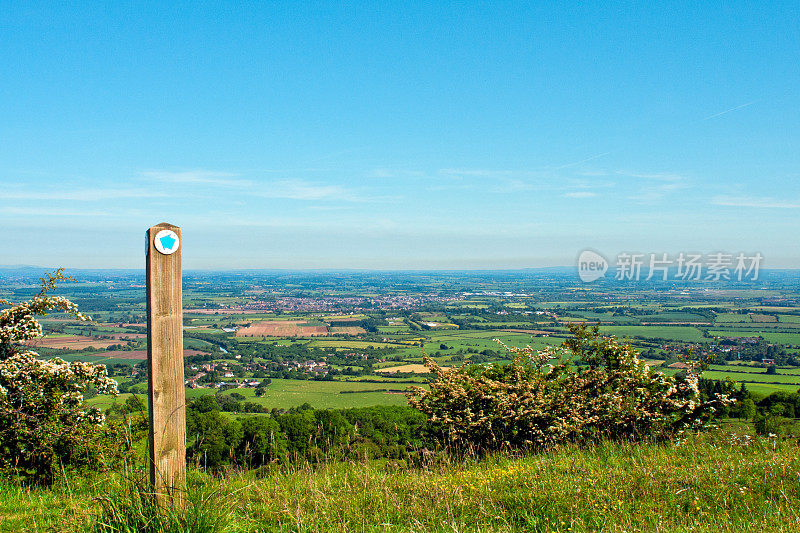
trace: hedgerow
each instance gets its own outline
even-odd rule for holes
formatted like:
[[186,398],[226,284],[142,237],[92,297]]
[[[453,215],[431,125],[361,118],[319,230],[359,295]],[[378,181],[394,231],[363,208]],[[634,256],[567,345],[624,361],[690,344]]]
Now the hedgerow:
[[540,449],[567,442],[585,442],[603,439],[660,439],[682,430],[702,427],[710,418],[717,407],[732,400],[723,394],[703,402],[697,388],[703,364],[691,363],[687,371],[671,376],[655,371],[642,361],[633,347],[614,338],[601,336],[596,329],[573,324],[570,329],[574,336],[561,346],[535,351],[530,347],[520,348],[503,346],[514,357],[510,364],[482,366],[466,364],[459,367],[442,368],[429,358],[424,361],[435,377],[429,388],[415,387],[409,395],[410,404],[426,414],[439,429],[442,440],[455,447],[472,447],[482,450],[512,448]]

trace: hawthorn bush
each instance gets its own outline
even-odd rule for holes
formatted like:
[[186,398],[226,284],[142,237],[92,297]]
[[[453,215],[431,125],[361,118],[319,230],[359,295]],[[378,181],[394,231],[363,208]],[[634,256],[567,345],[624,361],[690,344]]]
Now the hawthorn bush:
[[104,418],[98,409],[86,405],[82,396],[90,387],[102,394],[116,394],[116,382],[107,377],[105,366],[79,362],[67,362],[59,358],[43,361],[23,343],[42,336],[42,328],[34,317],[52,311],[64,312],[80,320],[90,319],[78,313],[76,304],[62,297],[48,295],[58,281],[65,280],[62,269],[42,279],[41,291],[28,301],[15,305],[0,299],[0,305],[11,306],[0,311],[0,475],[40,484],[49,484],[65,468],[94,469],[119,456],[119,440],[113,429],[104,424]]
[[697,387],[702,365],[693,363],[688,371],[671,377],[654,371],[639,357],[633,347],[614,338],[601,336],[596,329],[574,324],[569,328],[574,336],[558,348],[548,347],[538,352],[529,347],[523,348],[503,347],[514,356],[511,364],[483,366],[471,365],[443,369],[428,357],[424,362],[435,376],[429,390],[416,386],[409,395],[410,404],[426,414],[437,427],[444,443],[457,448],[472,447],[481,450],[512,448],[540,449],[566,442],[582,442],[603,439],[623,439],[662,438],[684,429],[703,427],[718,406],[729,401],[725,395],[702,401]]

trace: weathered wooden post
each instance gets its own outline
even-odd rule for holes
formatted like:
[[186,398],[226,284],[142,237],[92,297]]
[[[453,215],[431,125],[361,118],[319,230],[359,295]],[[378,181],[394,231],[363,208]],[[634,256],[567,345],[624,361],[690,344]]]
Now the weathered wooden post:
[[182,309],[182,248],[180,227],[162,223],[149,228],[147,232],[146,257],[148,375],[150,436],[149,441],[150,465],[150,480],[160,508],[182,511],[186,509],[186,442]]

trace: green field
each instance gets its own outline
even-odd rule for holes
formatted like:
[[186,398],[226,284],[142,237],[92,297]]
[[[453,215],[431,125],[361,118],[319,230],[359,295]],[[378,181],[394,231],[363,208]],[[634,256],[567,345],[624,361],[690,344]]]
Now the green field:
[[[456,331],[428,333],[428,339],[424,347],[424,351],[428,356],[440,351],[444,355],[451,355],[460,350],[464,351],[471,349],[480,352],[484,350],[490,350],[503,353],[503,348],[495,339],[500,340],[510,347],[522,347],[529,345],[537,349],[541,349],[548,345],[560,345],[564,339],[551,337],[535,337],[529,334],[525,334],[488,330],[480,331]],[[415,361],[421,359],[423,350],[418,347],[409,347],[399,351],[404,357]],[[448,349],[441,349],[440,344],[448,345]]]
[[651,315],[645,315],[640,317],[640,320],[646,322],[708,322],[709,319],[701,315],[684,312],[664,312],[662,313],[658,313]]
[[397,344],[381,342],[341,340],[316,340],[316,339],[309,342],[310,346],[320,347],[343,348],[347,349],[349,348],[356,349],[374,347],[372,348],[391,347],[397,347]]
[[716,322],[721,323],[746,323],[753,322],[748,314],[730,313],[721,313],[716,316]]
[[[221,394],[237,393],[244,395],[247,401],[251,401],[270,409],[274,408],[287,409],[309,403],[312,407],[321,409],[334,408],[367,407],[379,405],[407,405],[407,398],[402,394],[377,391],[379,389],[404,390],[414,384],[396,382],[387,378],[374,378],[381,383],[350,381],[317,381],[273,379],[266,392],[262,397],[256,397],[254,389],[248,388],[239,388],[226,391]],[[186,394],[187,401],[205,395],[213,395],[220,391],[212,388],[187,389]],[[102,395],[88,400],[89,404],[104,409],[108,408],[115,400],[111,397]],[[124,402],[132,394],[120,394],[116,400],[119,403]],[[139,396],[146,400],[146,394]]]
[[[246,397],[246,401],[253,401],[269,409],[276,408],[286,409],[307,403],[316,408],[334,408],[365,407],[377,405],[406,405],[407,401],[404,395],[384,392],[369,392],[378,389],[404,390],[410,384],[385,382],[379,383],[371,383],[351,381],[321,381],[273,379],[262,398],[256,397],[254,389],[248,388],[233,389],[222,394],[239,393]],[[187,389],[186,393],[187,399],[218,392],[216,389],[204,388],[200,389]],[[363,391],[343,393],[343,391]]]
[[[721,371],[740,372],[759,374],[764,374],[767,370],[766,366],[754,366],[744,363],[729,363],[725,364],[712,364],[709,366],[709,370]],[[798,368],[794,368],[789,371],[781,369],[781,374],[788,373],[796,374],[800,371]]]
[[716,329],[714,330],[709,330],[709,335],[723,337],[762,337],[768,342],[789,345],[800,345],[800,333],[778,332],[750,329],[726,329],[724,330]]
[[391,394],[384,392],[368,392],[342,393],[344,391],[370,391],[387,388],[394,389],[405,389],[409,385],[403,384],[370,383],[339,381],[328,382],[324,381],[306,381],[273,379],[264,396],[256,399],[252,390],[247,390],[252,396],[252,400],[268,408],[276,407],[281,408],[293,407],[308,403],[317,408],[335,408],[364,407],[376,405],[407,405],[407,398],[401,394]]
[[[751,367],[744,365],[711,365],[709,370],[703,372],[702,377],[707,379],[720,380],[728,379],[737,383],[744,383],[747,389],[762,396],[766,396],[774,392],[797,392],[800,388],[800,371],[796,368],[789,370],[781,369],[777,375],[766,375],[766,368]],[[668,375],[675,374],[677,370],[666,368],[658,369]]]
[[610,334],[621,338],[632,337],[639,337],[651,339],[659,339],[686,342],[703,342],[709,340],[704,338],[700,330],[694,327],[686,326],[600,326],[601,333]]
[[781,384],[792,385],[786,389],[793,392],[800,388],[800,376],[794,375],[767,375],[763,373],[745,373],[710,370],[703,373],[703,377],[708,379],[723,380],[727,378],[739,382],[745,382],[749,385],[753,382],[776,384]]
[[772,332],[765,332],[760,334],[767,342],[788,345],[800,346],[800,333]]
[[403,332],[408,331],[408,327],[404,325],[390,325],[386,326],[378,326],[378,330],[382,333],[386,333],[390,334]]
[[797,392],[799,388],[795,386],[758,383],[747,383],[746,388],[750,391],[758,395],[765,397],[776,392]]

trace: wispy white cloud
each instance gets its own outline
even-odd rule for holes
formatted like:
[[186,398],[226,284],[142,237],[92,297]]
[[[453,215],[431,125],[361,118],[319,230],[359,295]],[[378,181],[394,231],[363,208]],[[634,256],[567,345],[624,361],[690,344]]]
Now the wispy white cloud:
[[[235,226],[242,227],[276,228],[313,229],[319,227],[319,223],[309,219],[300,217],[266,217],[247,213],[229,212],[212,212],[204,216],[190,219],[191,223],[196,227],[208,227],[219,228],[218,220],[224,219],[226,228]],[[331,224],[326,221],[329,227]]]
[[286,179],[265,183],[256,194],[263,197],[311,201],[337,201],[360,202],[376,199],[362,196],[350,189],[337,185],[320,184],[303,180]]
[[367,172],[367,177],[379,179],[392,179],[415,178],[426,178],[426,172],[412,170],[384,168],[377,168]]
[[142,177],[168,183],[208,185],[236,187],[249,186],[254,185],[251,180],[236,178],[237,174],[226,172],[203,170],[173,171],[154,170],[140,172]]
[[502,180],[490,188],[490,192],[499,193],[512,193],[525,191],[534,189],[536,187],[531,182],[520,179],[512,179],[508,179]]
[[606,180],[601,181],[596,179],[569,179],[560,190],[565,191],[562,197],[577,199],[595,197],[599,195],[598,189],[603,189],[607,190],[615,185],[614,183]]
[[520,174],[521,173],[508,170],[476,169],[443,168],[438,171],[439,174],[450,176],[465,177],[497,178],[506,178]]
[[628,198],[634,200],[642,202],[653,202],[662,199],[666,196],[677,191],[689,188],[690,186],[686,177],[678,174],[665,172],[657,173],[648,173],[624,171],[617,171],[615,175],[641,180],[641,184],[637,192],[628,196]]
[[0,207],[0,215],[23,216],[46,217],[102,217],[111,216],[115,213],[108,211],[88,210],[65,209],[42,207]]
[[662,199],[669,194],[689,187],[687,184],[675,182],[677,183],[668,183],[647,185],[640,188],[638,192],[628,196],[629,199],[645,202],[653,202]]
[[712,199],[711,203],[715,205],[737,207],[763,208],[786,209],[796,209],[800,208],[800,201],[791,201],[781,200],[770,197],[734,196],[716,196]]
[[227,187],[236,187],[246,190],[248,194],[261,197],[309,201],[332,201],[363,202],[379,200],[382,198],[361,194],[351,188],[342,185],[298,179],[276,179],[258,182],[258,188],[255,181],[238,177],[235,173],[201,170],[179,171],[180,172],[151,170],[139,173],[142,177],[165,183],[194,185],[201,186],[205,185]]
[[589,179],[571,179],[567,181],[567,188],[582,190],[603,189],[607,189],[616,186],[615,182],[607,180]]
[[616,174],[618,175],[648,180],[668,182],[673,182],[686,181],[685,177],[681,175],[673,173],[647,173],[623,171],[617,171]]
[[605,170],[597,169],[586,169],[582,170],[576,171],[573,174],[586,177],[602,177],[609,176],[611,173]]
[[715,118],[720,116],[755,104],[758,101],[756,100],[749,102],[729,109],[707,116],[702,120],[707,120]]
[[[456,188],[479,190],[494,193],[513,193],[542,188],[541,180],[542,176],[540,172],[490,169],[474,169],[444,168],[437,171],[437,178],[452,180],[457,183]],[[452,187],[444,186],[441,183],[429,189],[433,190],[443,189]],[[477,187],[474,182],[476,179],[482,181]]]
[[568,163],[555,167],[555,170],[559,170],[571,167],[576,166],[598,159],[607,155],[611,154],[611,152],[605,152],[603,153],[597,154],[584,159]]
[[308,205],[308,209],[316,211],[339,211],[350,210],[354,209],[354,205],[341,205],[319,204],[312,205]]
[[3,192],[3,199],[8,200],[41,200],[88,201],[86,202],[131,198],[162,197],[167,194],[154,190],[142,188],[131,188],[127,189],[111,188],[99,188],[86,188],[66,190],[38,190],[34,191],[26,190],[7,190]]

